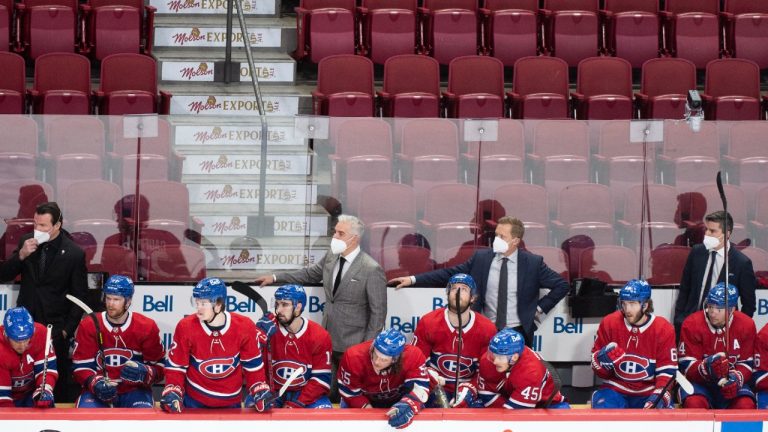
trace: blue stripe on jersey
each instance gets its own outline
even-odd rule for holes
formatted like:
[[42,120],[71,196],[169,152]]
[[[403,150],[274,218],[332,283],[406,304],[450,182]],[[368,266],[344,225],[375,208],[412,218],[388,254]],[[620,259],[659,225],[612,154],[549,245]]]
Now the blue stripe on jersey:
[[[56,372],[57,370],[57,363],[55,359],[51,360],[49,358],[48,365],[48,372]],[[43,363],[38,364],[40,365],[36,364],[33,367],[34,373],[36,377],[43,372],[44,367]]]
[[694,357],[684,357],[679,359],[679,368],[685,373],[696,360]]
[[410,390],[408,391],[412,391],[414,386],[419,386],[423,388],[429,392],[430,387],[430,383],[428,379],[424,379],[412,378],[414,379],[410,379],[406,380],[404,385]]
[[4,387],[0,387],[0,399],[6,399],[11,400],[11,387],[7,387],[3,386]]
[[330,388],[331,380],[331,370],[325,369],[320,370],[312,370],[309,375],[311,380],[312,379],[317,381],[326,388]]
[[250,359],[242,359],[243,368],[247,371],[257,371],[263,367],[263,362],[260,355]]
[[358,396],[362,394],[362,389],[352,389],[340,383],[338,388],[340,394],[348,398],[350,398]]

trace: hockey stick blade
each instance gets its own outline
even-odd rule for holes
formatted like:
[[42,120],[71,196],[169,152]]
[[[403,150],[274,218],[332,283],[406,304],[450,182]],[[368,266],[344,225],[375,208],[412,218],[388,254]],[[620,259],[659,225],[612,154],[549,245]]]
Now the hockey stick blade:
[[66,294],[66,298],[83,310],[86,314],[92,314],[93,310],[81,300],[78,298],[70,294]]
[[691,382],[678,370],[676,372],[675,379],[679,385],[682,390],[689,394],[694,394],[694,388]]
[[267,401],[266,404],[267,406],[272,405],[275,401],[283,396],[287,390],[295,380],[305,372],[305,369],[302,365],[293,371],[289,376],[285,382],[281,387],[277,394],[273,394]]
[[542,359],[540,360],[552,377],[554,387],[552,393],[548,397],[543,406],[543,408],[548,408],[551,404],[556,394],[559,393],[562,387],[562,382],[561,378],[552,364]]
[[231,285],[232,289],[237,292],[245,296],[256,303],[262,311],[265,316],[269,311],[269,309],[266,300],[248,284],[241,281],[234,281]]

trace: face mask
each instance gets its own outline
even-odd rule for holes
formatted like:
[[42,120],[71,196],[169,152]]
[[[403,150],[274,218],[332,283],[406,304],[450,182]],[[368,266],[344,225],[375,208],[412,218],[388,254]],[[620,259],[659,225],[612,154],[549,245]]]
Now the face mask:
[[506,253],[509,248],[509,244],[498,236],[497,235],[494,239],[494,240],[492,245],[494,254],[495,253]]
[[716,248],[720,243],[719,239],[715,237],[705,235],[703,241],[703,243],[707,250],[712,250]]
[[50,240],[50,233],[44,231],[34,230],[34,237],[38,244],[42,244]]
[[332,238],[330,245],[330,249],[333,254],[339,254],[345,251],[348,247],[346,242],[342,240],[336,238]]

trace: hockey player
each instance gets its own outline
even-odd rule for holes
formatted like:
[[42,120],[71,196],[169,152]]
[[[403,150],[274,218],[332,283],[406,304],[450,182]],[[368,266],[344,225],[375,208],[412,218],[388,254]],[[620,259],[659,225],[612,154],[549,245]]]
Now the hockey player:
[[429,396],[429,380],[426,370],[426,358],[419,349],[411,345],[406,346],[405,336],[397,329],[392,328],[382,331],[374,340],[352,346],[343,355],[337,375],[342,408],[391,408],[387,413],[390,426],[400,429],[410,425],[414,417],[423,407]]
[[256,325],[249,318],[225,310],[227,295],[226,284],[219,278],[204,278],[193,289],[192,301],[197,313],[185,317],[176,326],[171,347],[166,357],[166,385],[162,393],[161,408],[169,413],[179,413],[185,408],[240,408],[242,388],[244,381],[247,391],[245,406],[262,412],[270,408],[271,393],[265,379],[264,369],[258,346]]
[[[711,289],[706,300],[705,310],[696,312],[685,319],[682,326],[679,346],[680,368],[694,385],[694,394],[688,394],[681,390],[683,408],[740,409],[755,409],[755,395],[745,383],[749,382],[753,369],[753,350],[756,333],[755,325],[751,318],[741,312],[735,310],[739,296],[737,288],[729,283],[727,292],[722,282]],[[729,314],[729,337],[727,342],[725,328],[726,322],[726,294],[727,295]]]
[[498,332],[490,341],[487,353],[480,361],[480,367],[478,385],[479,396],[485,407],[514,409],[537,408],[570,408],[563,395],[555,387],[554,380],[538,355],[532,350],[524,345],[523,335],[509,327]]
[[653,308],[650,285],[645,280],[631,280],[620,290],[618,310],[605,317],[600,324],[592,350],[592,367],[596,375],[604,380],[602,386],[592,394],[592,408],[669,408],[672,404],[671,391],[664,391],[666,383],[674,376],[677,366],[677,355],[674,328],[665,318],[653,314]]
[[768,409],[768,325],[765,325],[757,334],[755,345],[754,362],[753,387],[756,394],[757,404],[757,409]]
[[152,319],[135,312],[129,312],[134,292],[134,282],[126,276],[114,275],[107,280],[103,288],[103,299],[106,310],[93,316],[99,324],[97,329],[93,319],[87,317],[81,321],[75,334],[75,343],[72,355],[74,378],[84,388],[76,403],[77,408],[102,408],[111,406],[122,408],[152,408],[154,404],[152,394],[152,385],[164,378],[164,350],[161,344],[158,327]]
[[[294,408],[332,408],[328,395],[330,390],[331,370],[331,338],[327,331],[317,323],[301,317],[307,305],[307,296],[303,287],[299,285],[283,285],[275,291],[275,314],[268,314],[256,323],[263,335],[262,348],[269,346],[271,350],[268,357],[264,354],[264,358],[270,358],[272,385],[274,390],[280,389],[286,382],[289,377],[297,368],[302,367],[304,371],[290,383],[283,396],[275,400],[275,407]],[[266,344],[269,337],[270,343]]]
[[[6,311],[1,329],[3,335],[0,344],[0,407],[28,407],[49,408],[54,406],[54,398],[53,391],[58,377],[55,351],[50,347],[48,357],[47,371],[43,375],[47,328],[41,324],[33,322],[32,317],[25,307],[16,307]],[[45,374],[45,383],[42,382]]]
[[[471,310],[470,306],[476,300],[478,292],[474,279],[468,274],[459,273],[450,278],[446,290],[448,306],[437,309],[421,317],[415,330],[413,344],[419,348],[427,358],[428,371],[432,390],[426,407],[439,407],[446,402],[437,400],[440,386],[444,389],[446,398],[452,401],[451,406],[460,407],[483,407],[477,396],[477,378],[480,358],[485,354],[489,342],[496,332],[495,324],[486,317]],[[461,400],[455,401],[456,375],[457,366],[459,371],[459,395],[465,395]],[[459,315],[461,313],[462,339],[460,346],[458,338]],[[461,345],[461,353],[457,352]]]

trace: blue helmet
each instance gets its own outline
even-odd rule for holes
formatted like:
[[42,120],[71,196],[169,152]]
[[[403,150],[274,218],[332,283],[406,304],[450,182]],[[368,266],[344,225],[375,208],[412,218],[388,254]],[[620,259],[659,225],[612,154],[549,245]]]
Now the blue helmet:
[[134,283],[129,277],[121,275],[112,275],[105,283],[102,291],[104,296],[109,295],[114,295],[123,297],[129,299],[133,297],[134,291]]
[[521,354],[524,349],[524,340],[521,334],[511,328],[504,328],[495,335],[491,340],[489,344],[489,349],[492,354],[501,355],[511,356],[515,354]]
[[403,351],[406,344],[406,338],[400,331],[394,328],[390,328],[381,332],[374,340],[373,344],[374,348],[384,355],[392,357],[398,357]]
[[34,322],[28,310],[24,307],[17,307],[8,310],[6,313],[3,321],[5,334],[9,339],[17,342],[29,339],[34,335]]
[[632,279],[626,283],[624,287],[620,290],[619,297],[619,301],[637,301],[641,303],[647,302],[651,297],[651,286],[644,280]]
[[[707,297],[707,303],[715,306],[719,308],[725,308],[726,304],[725,293],[725,286],[723,282],[720,282],[711,289]],[[728,284],[728,308],[735,307],[738,305],[739,292],[737,288],[732,284]]]
[[290,300],[292,303],[295,309],[299,303],[302,307],[301,310],[302,314],[306,308],[307,300],[307,296],[305,290],[301,285],[290,284],[288,285],[284,285],[279,287],[274,294],[275,300]]
[[193,299],[206,299],[215,302],[219,299],[226,301],[227,293],[226,285],[221,279],[214,277],[201,279],[193,289]]
[[446,292],[450,292],[451,287],[455,284],[463,284],[467,285],[470,289],[471,296],[478,296],[477,287],[473,277],[468,274],[463,273],[459,273],[452,276],[449,280],[448,284],[446,288]]

